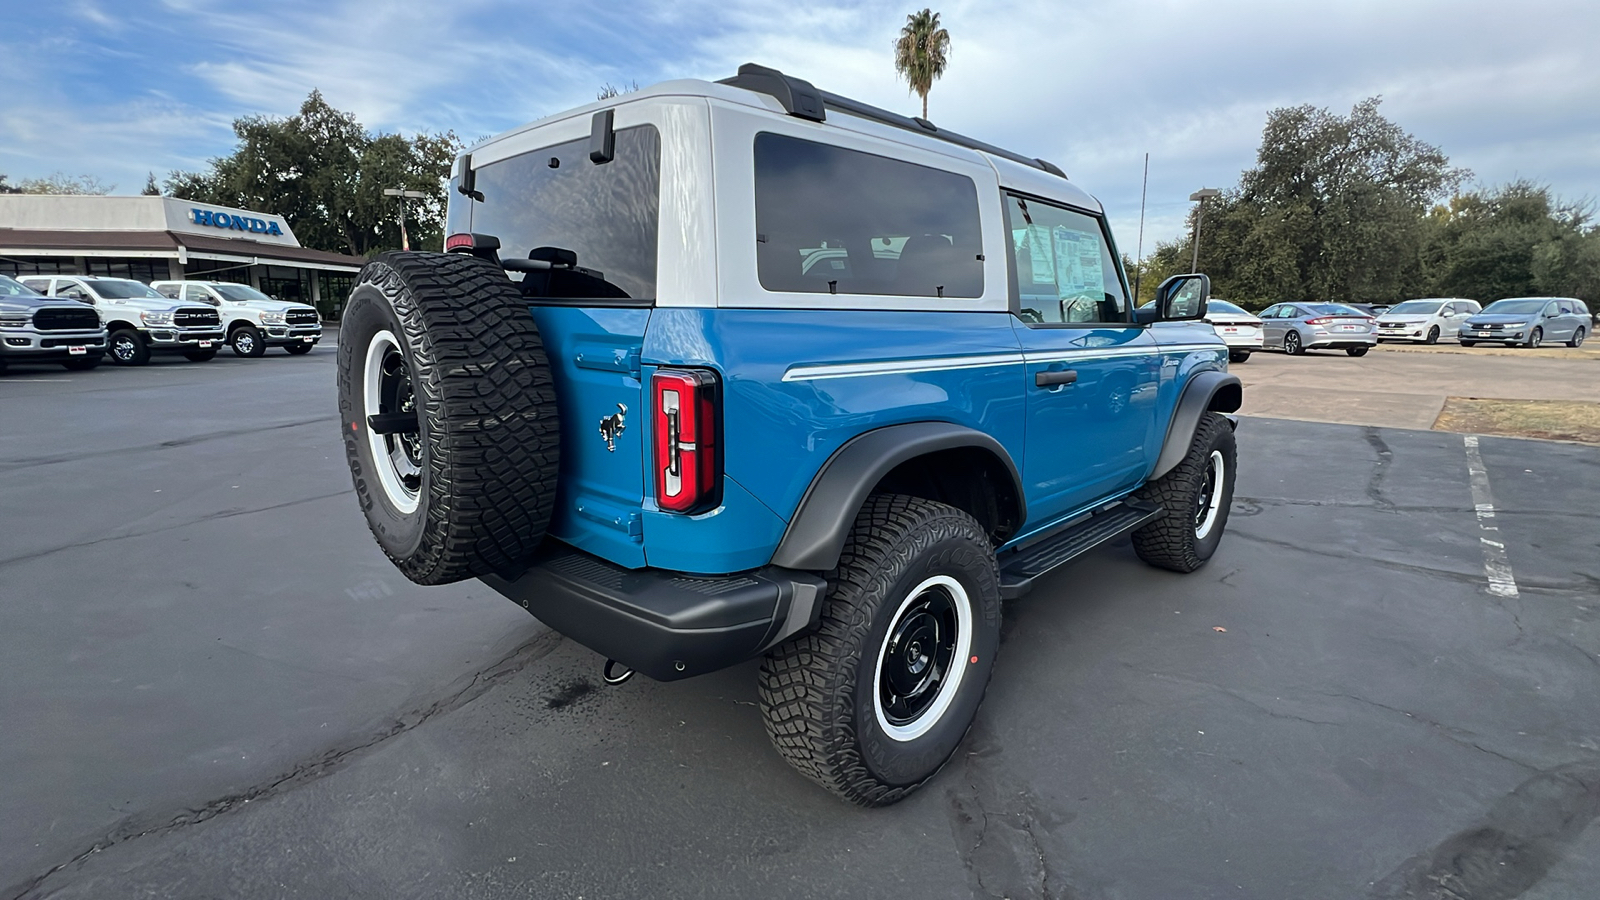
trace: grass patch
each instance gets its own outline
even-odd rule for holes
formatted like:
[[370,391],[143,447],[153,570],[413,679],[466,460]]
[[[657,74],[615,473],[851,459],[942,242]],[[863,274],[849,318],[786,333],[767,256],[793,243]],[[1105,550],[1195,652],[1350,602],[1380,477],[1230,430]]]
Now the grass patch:
[[1528,400],[1510,400],[1449,397],[1434,425],[1434,430],[1493,435],[1502,435],[1600,444],[1600,403],[1575,401]]

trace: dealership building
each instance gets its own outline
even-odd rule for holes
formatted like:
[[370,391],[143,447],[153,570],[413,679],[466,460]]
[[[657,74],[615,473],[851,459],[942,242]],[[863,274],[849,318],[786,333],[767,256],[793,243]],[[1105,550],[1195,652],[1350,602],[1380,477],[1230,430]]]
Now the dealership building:
[[274,297],[316,305],[325,317],[337,318],[364,259],[301,247],[288,222],[281,216],[157,196],[106,197],[102,196],[0,195],[0,275],[75,274],[132,278],[147,283],[157,280],[215,280],[248,284]]

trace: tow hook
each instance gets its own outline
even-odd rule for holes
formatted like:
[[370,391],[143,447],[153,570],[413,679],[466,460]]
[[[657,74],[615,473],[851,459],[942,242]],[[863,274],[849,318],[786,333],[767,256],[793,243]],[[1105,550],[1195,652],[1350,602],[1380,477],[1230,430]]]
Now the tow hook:
[[603,671],[602,679],[606,684],[614,686],[620,685],[631,679],[636,671],[611,659],[607,659]]

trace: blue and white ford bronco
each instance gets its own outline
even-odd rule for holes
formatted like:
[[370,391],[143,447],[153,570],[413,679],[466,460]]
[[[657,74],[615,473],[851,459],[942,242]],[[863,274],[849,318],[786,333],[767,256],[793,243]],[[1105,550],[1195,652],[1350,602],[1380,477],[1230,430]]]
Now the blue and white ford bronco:
[[479,578],[553,628],[604,656],[608,682],[639,672],[668,682],[759,658],[762,714],[775,748],[801,772],[841,797],[867,806],[895,802],[933,777],[964,737],[986,690],[998,646],[1002,602],[1089,549],[1126,534],[1147,563],[1186,573],[1213,555],[1226,524],[1236,472],[1232,413],[1242,398],[1223,343],[1202,319],[1210,281],[1197,273],[1168,280],[1150,309],[1136,311],[1100,204],[1051,165],[829,93],[774,70],[748,64],[724,82],[674,81],[547,118],[476,145],[454,165],[445,253],[389,252],[366,265],[346,307],[337,361],[342,427],[356,491],[377,542],[406,576],[423,585]]

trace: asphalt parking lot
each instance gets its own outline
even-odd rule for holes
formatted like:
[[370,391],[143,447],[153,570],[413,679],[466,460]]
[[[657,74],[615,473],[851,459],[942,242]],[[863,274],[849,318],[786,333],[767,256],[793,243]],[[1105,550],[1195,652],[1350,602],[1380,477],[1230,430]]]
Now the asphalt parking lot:
[[1600,447],[1247,416],[1240,424],[1240,481],[1228,537],[1209,567],[1185,577],[1143,567],[1126,544],[1095,552],[1008,608],[1002,654],[975,730],[944,772],[924,791],[885,811],[847,808],[788,769],[766,743],[756,706],[754,663],[683,683],[601,686],[599,661],[475,583],[428,590],[407,584],[379,554],[349,493],[333,402],[332,347],[308,355],[77,373],[43,369],[0,376],[0,660],[0,898],[855,896],[1121,898],[1592,897],[1600,872],[1600,580]]

